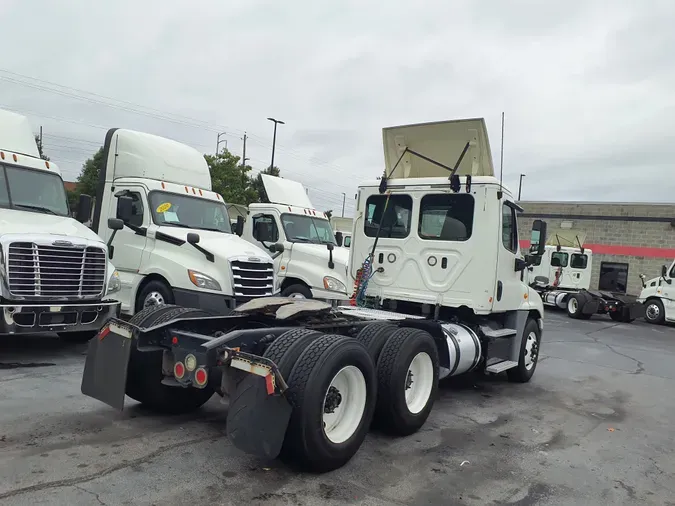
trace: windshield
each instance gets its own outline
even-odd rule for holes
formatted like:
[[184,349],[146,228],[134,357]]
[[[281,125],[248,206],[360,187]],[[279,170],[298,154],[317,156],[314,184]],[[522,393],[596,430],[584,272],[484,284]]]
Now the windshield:
[[288,214],[283,214],[281,217],[283,227],[288,241],[293,242],[304,242],[322,244],[336,244],[333,232],[328,220],[307,216]]
[[65,216],[69,216],[69,209],[63,181],[59,175],[45,171],[11,166],[0,166],[0,207],[10,208],[20,210]]
[[148,196],[154,222],[158,225],[207,230],[227,233],[231,233],[231,223],[226,207],[223,203],[202,198],[159,191],[152,191]]

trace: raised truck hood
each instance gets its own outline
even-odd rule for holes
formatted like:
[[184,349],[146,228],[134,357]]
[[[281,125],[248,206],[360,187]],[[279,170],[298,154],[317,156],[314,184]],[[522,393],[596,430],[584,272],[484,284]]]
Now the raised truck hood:
[[469,147],[457,171],[456,175],[494,176],[494,169],[486,126],[483,118],[478,118],[407,125],[383,128],[383,143],[386,172],[391,179],[432,177],[447,177],[450,173],[445,169],[433,164],[409,152],[404,155],[394,172],[390,175],[392,169],[406,149],[411,150],[453,168],[468,141]]
[[100,237],[87,227],[72,218],[32,212],[7,209],[0,209],[0,236],[7,234],[41,234],[57,236],[66,236],[82,238],[103,243]]

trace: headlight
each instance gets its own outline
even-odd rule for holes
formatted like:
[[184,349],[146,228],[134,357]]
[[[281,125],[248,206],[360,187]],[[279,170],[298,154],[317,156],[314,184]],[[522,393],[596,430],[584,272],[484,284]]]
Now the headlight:
[[213,278],[207,275],[197,271],[192,270],[188,270],[188,274],[191,281],[194,285],[200,288],[221,291],[221,288],[218,282]]
[[324,289],[332,291],[342,292],[346,293],[346,287],[342,282],[335,278],[328,276],[323,278]]
[[121,289],[121,283],[118,270],[114,270],[111,275],[107,287],[107,294],[111,294],[116,292]]

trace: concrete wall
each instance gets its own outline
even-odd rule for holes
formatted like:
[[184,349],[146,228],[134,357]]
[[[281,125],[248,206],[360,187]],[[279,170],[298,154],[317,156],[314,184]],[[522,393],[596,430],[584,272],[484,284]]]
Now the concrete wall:
[[638,275],[643,273],[649,278],[658,276],[662,265],[671,263],[675,254],[675,229],[671,224],[675,218],[675,204],[592,203],[576,202],[532,202],[522,201],[518,203],[526,210],[519,220],[519,231],[521,239],[528,239],[533,220],[538,218],[547,221],[548,230],[560,228],[563,220],[573,228],[588,233],[584,244],[594,251],[591,281],[591,289],[598,289],[601,262],[629,263],[627,294],[638,295],[642,287]]

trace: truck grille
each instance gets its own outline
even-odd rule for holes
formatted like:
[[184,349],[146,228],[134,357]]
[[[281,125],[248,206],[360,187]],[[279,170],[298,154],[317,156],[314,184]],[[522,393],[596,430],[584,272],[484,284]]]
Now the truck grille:
[[11,295],[29,298],[58,299],[68,300],[97,298],[103,295],[106,280],[105,275],[107,261],[105,249],[97,247],[80,247],[36,244],[31,242],[14,242],[9,245],[7,266],[9,291]]
[[255,262],[251,262],[235,260],[231,262],[232,271],[234,282],[234,296],[238,299],[246,299],[273,295],[274,289],[274,268],[273,263]]

